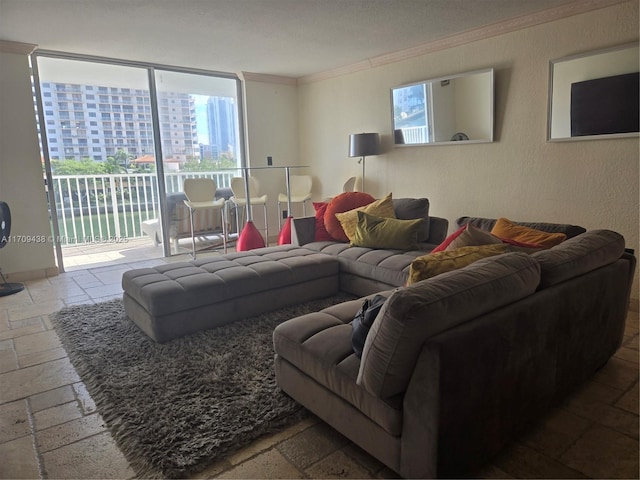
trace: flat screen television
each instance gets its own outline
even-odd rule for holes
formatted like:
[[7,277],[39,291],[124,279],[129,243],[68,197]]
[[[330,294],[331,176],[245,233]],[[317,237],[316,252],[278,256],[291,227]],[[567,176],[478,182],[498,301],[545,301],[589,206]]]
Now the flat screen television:
[[571,120],[571,136],[578,136],[640,132],[640,109],[639,105],[640,73],[633,73],[613,76],[572,83],[571,90],[570,116]]

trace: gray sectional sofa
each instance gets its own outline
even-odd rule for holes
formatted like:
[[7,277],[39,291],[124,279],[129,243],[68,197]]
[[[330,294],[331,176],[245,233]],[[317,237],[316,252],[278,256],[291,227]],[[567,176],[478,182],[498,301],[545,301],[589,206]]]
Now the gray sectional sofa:
[[[364,262],[367,254],[379,258],[380,252],[359,252],[342,245],[309,243],[304,247],[336,255],[340,263],[340,288],[348,291],[373,293],[380,284],[398,286],[383,293],[388,299],[373,324],[360,359],[354,354],[351,343],[352,321],[362,303],[362,298],[284,322],[274,330],[275,366],[278,385],[294,399],[403,477],[418,478],[470,475],[475,467],[499,451],[508,441],[605,364],[621,344],[636,260],[625,248],[624,238],[612,230],[585,231],[580,227],[549,224],[527,224],[546,231],[566,233],[570,238],[556,247],[531,254],[512,252],[480,260],[466,267],[401,288],[403,276],[388,277],[383,261]],[[486,227],[494,220],[463,217],[457,221]],[[367,271],[376,278],[370,282],[363,279]]]
[[295,218],[292,222],[292,243],[305,248],[337,257],[340,266],[339,279],[339,290],[361,296],[402,285],[407,281],[410,264],[415,258],[427,254],[446,238],[449,224],[446,219],[429,215],[429,201],[425,198],[401,198],[393,199],[394,213],[398,219],[424,219],[424,233],[416,249],[407,251],[353,247],[348,243],[333,241],[314,241],[316,224],[314,217]]
[[[417,249],[408,251],[352,247],[342,242],[314,241],[315,217],[293,220],[291,244],[190,262],[127,272],[122,279],[128,316],[158,342],[282,306],[341,291],[360,296],[382,295],[388,298],[370,329],[361,358],[354,354],[351,341],[353,319],[363,303],[362,298],[289,320],[276,328],[273,335],[277,383],[283,391],[403,477],[417,478],[470,475],[475,467],[500,450],[515,435],[604,365],[621,345],[636,261],[634,254],[625,250],[624,237],[609,230],[586,231],[578,226],[541,223],[518,223],[541,231],[565,233],[568,239],[552,248],[531,253],[511,252],[479,260],[469,266],[405,286],[413,259],[426,254],[446,238],[448,226],[446,219],[428,216],[428,199],[393,199],[394,212],[399,219],[425,218],[425,229]],[[490,230],[496,219],[461,217],[455,222]]]

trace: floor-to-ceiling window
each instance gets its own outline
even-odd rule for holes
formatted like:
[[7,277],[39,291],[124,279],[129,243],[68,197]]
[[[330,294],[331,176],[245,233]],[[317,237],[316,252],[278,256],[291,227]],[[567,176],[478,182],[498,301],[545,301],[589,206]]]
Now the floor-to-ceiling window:
[[220,188],[228,187],[228,180],[243,163],[243,151],[239,81],[234,75],[67,55],[51,52],[36,52],[33,56],[34,83],[43,157],[54,226],[59,266],[63,264],[61,245],[118,242],[146,235],[162,240],[164,256],[180,252],[180,238],[185,236],[184,212],[175,210],[185,177],[206,176],[214,179]]

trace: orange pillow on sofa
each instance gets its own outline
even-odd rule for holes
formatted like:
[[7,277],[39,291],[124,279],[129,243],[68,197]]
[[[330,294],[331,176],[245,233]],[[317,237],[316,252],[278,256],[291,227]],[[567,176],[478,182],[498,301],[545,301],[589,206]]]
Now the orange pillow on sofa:
[[549,248],[559,244],[566,239],[565,233],[550,233],[524,226],[517,225],[511,221],[505,218],[499,218],[494,225],[491,231],[492,234],[505,240],[508,239],[527,244],[533,244],[537,246],[542,246]]
[[349,240],[335,214],[344,212],[373,203],[376,199],[369,194],[362,192],[345,192],[333,198],[329,203],[325,212],[324,219],[325,228],[330,235],[337,241],[348,242]]

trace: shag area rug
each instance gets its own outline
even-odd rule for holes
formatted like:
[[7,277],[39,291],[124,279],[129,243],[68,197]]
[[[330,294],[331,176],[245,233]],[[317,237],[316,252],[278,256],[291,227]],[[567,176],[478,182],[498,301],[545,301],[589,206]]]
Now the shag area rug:
[[354,298],[341,295],[279,310],[159,344],[148,337],[126,317],[122,301],[115,300],[98,304],[68,307],[52,315],[51,320],[72,363],[80,376],[117,443],[138,475],[143,477],[181,478],[195,473],[264,434],[277,431],[303,418],[308,412],[276,387],[272,335],[275,326],[288,319]]

